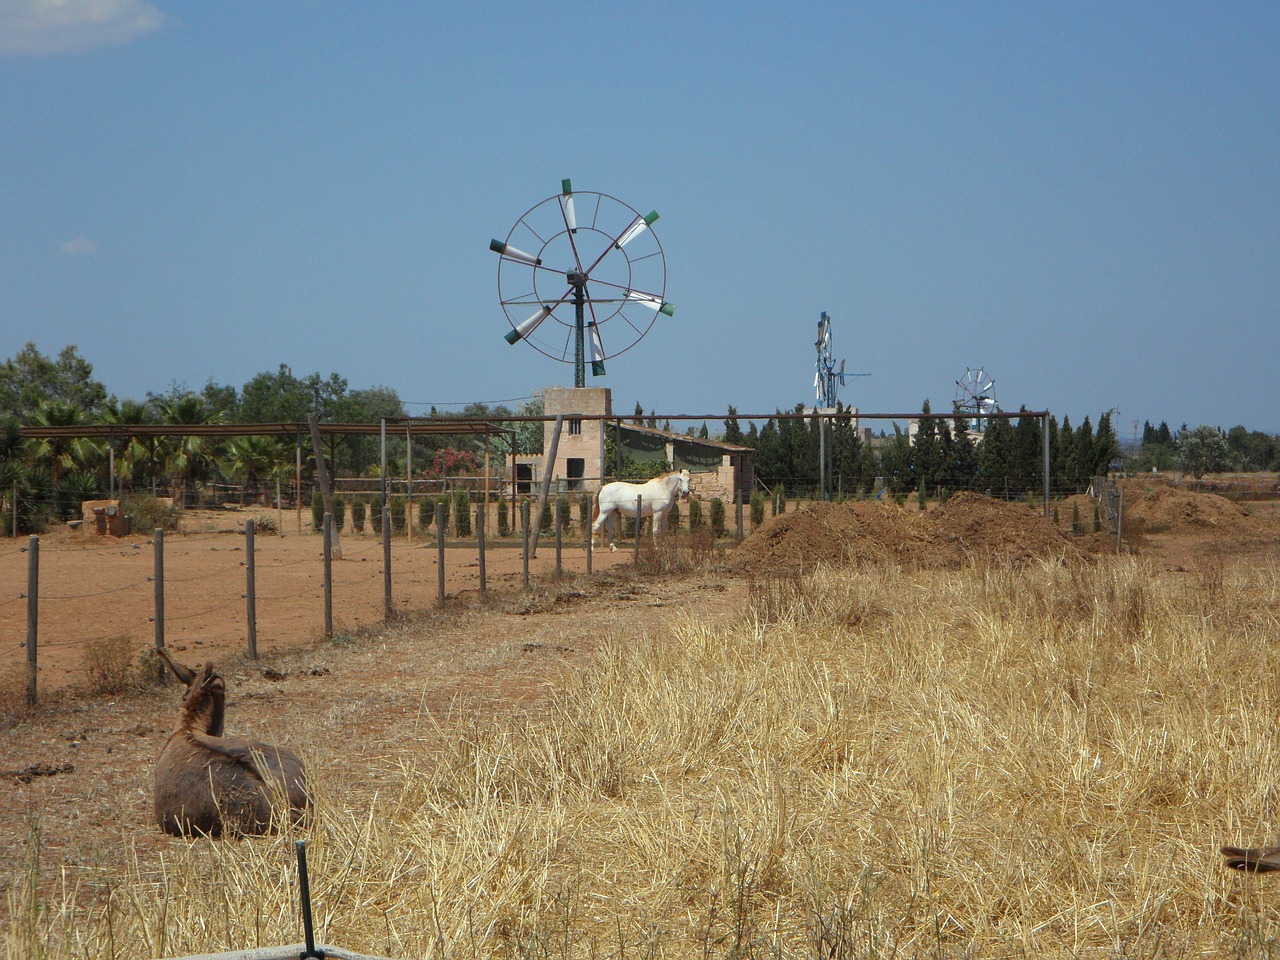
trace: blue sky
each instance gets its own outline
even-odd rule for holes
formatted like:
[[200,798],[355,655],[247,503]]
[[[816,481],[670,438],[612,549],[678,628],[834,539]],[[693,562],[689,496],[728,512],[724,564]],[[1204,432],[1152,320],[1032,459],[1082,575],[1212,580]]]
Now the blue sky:
[[307,0],[0,0],[0,356],[11,357],[29,340],[50,356],[74,343],[110,391],[122,397],[213,381],[238,387],[260,371],[339,372],[352,388],[393,387],[412,413],[474,401],[514,401],[547,384],[572,385],[573,369],[502,337],[511,329],[498,302],[498,257],[487,249],[532,206],[559,193],[562,178],[662,216],[654,226],[666,258],[666,296],[678,309],[587,385],[612,387],[615,409],[677,414],[767,413],[812,401],[817,318],[832,315],[834,353],[853,373],[839,399],[871,413],[948,409],[968,367],[984,367],[1004,408],[1047,409],[1074,422],[1112,408],[1122,438],[1144,420],[1280,431],[1276,322],[1280,316],[1280,11],[1276,3],[836,3],[458,4],[311,2]]

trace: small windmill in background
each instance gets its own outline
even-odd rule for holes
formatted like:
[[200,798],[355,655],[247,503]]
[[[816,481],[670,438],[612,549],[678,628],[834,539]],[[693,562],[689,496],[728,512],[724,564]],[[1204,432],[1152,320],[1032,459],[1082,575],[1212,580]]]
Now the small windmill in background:
[[976,368],[967,368],[964,376],[956,381],[957,387],[954,403],[955,412],[969,419],[969,429],[976,433],[982,432],[986,427],[985,419],[988,415],[1000,411],[995,395],[995,380],[981,367]]
[[823,310],[818,323],[818,337],[815,345],[817,352],[817,368],[814,380],[816,407],[820,409],[834,409],[837,402],[838,387],[843,386],[849,376],[869,376],[865,373],[846,373],[844,359],[840,359],[838,370],[832,352],[831,317]]
[[[844,385],[848,376],[869,376],[865,373],[854,374],[846,373],[844,359],[840,360],[838,370],[832,352],[831,317],[823,310],[818,323],[818,337],[815,345],[817,353],[817,368],[814,380],[816,404],[816,412],[832,412],[837,404],[838,388]],[[830,499],[829,483],[830,471],[829,457],[834,453],[826,441],[829,426],[827,417],[819,417],[819,494],[821,499]]]

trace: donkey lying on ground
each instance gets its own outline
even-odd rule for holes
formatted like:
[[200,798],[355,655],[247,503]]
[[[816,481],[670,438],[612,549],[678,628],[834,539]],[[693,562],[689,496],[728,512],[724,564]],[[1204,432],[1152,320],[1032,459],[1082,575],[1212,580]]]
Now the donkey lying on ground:
[[154,809],[157,822],[165,832],[175,835],[263,834],[274,830],[273,807],[283,812],[285,804],[294,823],[304,820],[309,803],[302,760],[293,751],[244,738],[224,736],[225,683],[209,662],[198,672],[175,662],[159,651],[174,674],[188,687],[176,725],[158,759],[155,776]]

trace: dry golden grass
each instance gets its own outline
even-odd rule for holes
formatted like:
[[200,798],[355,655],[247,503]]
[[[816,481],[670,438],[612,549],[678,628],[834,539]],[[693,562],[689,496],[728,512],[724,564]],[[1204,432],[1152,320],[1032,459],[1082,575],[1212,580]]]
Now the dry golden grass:
[[[1280,883],[1226,872],[1217,845],[1280,840],[1277,785],[1280,780],[1280,568],[1272,564],[1158,573],[1129,558],[1094,564],[972,567],[958,572],[820,569],[805,578],[757,585],[738,624],[714,631],[689,615],[642,643],[611,639],[587,667],[567,674],[543,714],[448,731],[446,755],[418,755],[409,741],[396,768],[378,771],[379,793],[362,792],[362,778],[317,784],[315,823],[300,833],[265,839],[177,844],[159,867],[103,880],[91,899],[73,888],[42,897],[20,883],[11,886],[1,932],[7,958],[163,956],[298,940],[291,841],[307,837],[317,927],[324,941],[392,957],[1258,957],[1280,955]],[[342,745],[311,743],[312,758]]]

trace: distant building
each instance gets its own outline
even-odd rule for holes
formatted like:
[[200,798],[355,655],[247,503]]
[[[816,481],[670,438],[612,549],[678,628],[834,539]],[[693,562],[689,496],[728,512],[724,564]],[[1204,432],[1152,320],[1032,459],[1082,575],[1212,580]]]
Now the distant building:
[[[755,484],[751,448],[635,425],[613,415],[610,389],[548,387],[544,395],[544,414],[563,419],[552,472],[553,489],[557,492],[598,490],[603,480],[616,472],[616,464],[605,465],[606,431],[618,431],[617,455],[635,462],[666,461],[675,469],[689,469],[693,491],[704,498],[717,497],[731,502],[736,492],[746,500]],[[551,448],[556,421],[548,420],[544,426],[544,454],[515,456],[512,473],[516,493],[533,493],[544,476],[545,459]]]

